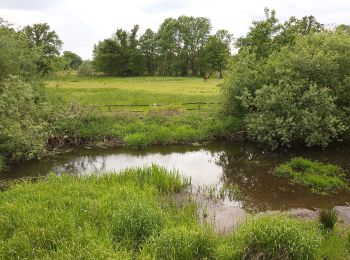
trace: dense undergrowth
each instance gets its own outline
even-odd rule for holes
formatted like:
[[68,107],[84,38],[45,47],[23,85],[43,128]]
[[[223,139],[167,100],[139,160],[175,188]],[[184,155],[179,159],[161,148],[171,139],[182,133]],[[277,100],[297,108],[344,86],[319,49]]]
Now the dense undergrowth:
[[350,188],[348,182],[346,179],[346,174],[343,169],[337,166],[330,164],[325,164],[318,162],[308,160],[300,157],[295,157],[290,162],[279,165],[273,172],[276,176],[289,179],[292,183],[297,184],[303,185],[311,188],[312,192],[325,195],[342,190]]
[[302,221],[282,215],[266,216],[257,216],[249,219],[237,230],[231,234],[219,235],[213,233],[211,226],[202,226],[198,224],[197,205],[189,198],[176,195],[189,184],[188,180],[182,178],[176,171],[170,172],[157,166],[147,168],[129,169],[116,174],[108,174],[96,176],[51,175],[34,183],[28,181],[15,184],[0,193],[0,259],[104,259],[108,258],[119,259],[253,259],[314,259],[341,256],[349,257],[349,246],[346,231],[338,228],[325,234],[317,221]]

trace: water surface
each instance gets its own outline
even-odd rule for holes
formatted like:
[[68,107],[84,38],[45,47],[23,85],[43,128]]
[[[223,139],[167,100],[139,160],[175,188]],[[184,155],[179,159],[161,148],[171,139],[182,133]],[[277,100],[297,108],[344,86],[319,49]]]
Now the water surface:
[[126,168],[148,166],[153,163],[161,165],[169,169],[178,169],[184,176],[191,177],[193,185],[207,185],[220,186],[226,183],[238,185],[240,191],[239,198],[232,202],[248,210],[264,210],[269,209],[274,210],[294,208],[307,208],[311,209],[339,205],[347,205],[350,201],[350,192],[343,192],[326,196],[317,195],[312,193],[306,188],[289,184],[286,180],[280,179],[268,173],[278,164],[285,162],[296,155],[325,162],[329,162],[339,165],[350,173],[350,146],[335,147],[325,150],[311,150],[280,152],[267,152],[257,146],[246,143],[218,143],[209,145],[195,146],[171,146],[153,147],[140,151],[130,150],[125,148],[103,149],[85,149],[59,155],[41,160],[27,162],[13,166],[6,172],[1,174],[1,179],[10,179],[31,176],[47,175],[51,172],[58,174],[66,173],[75,174],[99,174],[104,172],[119,171]]

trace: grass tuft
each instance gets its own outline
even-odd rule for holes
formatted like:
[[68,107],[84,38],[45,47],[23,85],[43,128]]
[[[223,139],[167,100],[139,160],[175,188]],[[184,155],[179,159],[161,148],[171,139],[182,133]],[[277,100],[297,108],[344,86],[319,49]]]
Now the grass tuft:
[[333,209],[321,209],[319,212],[319,220],[323,227],[327,230],[332,230],[334,227],[338,219],[338,217],[336,211]]
[[202,230],[196,229],[181,226],[179,227],[169,228],[165,229],[157,236],[152,237],[148,242],[144,250],[144,254],[151,256],[152,259],[214,259],[215,247],[215,242],[214,238],[212,234]]
[[230,239],[219,247],[218,253],[222,259],[315,259],[318,253],[322,239],[322,235],[315,225],[310,222],[305,222],[281,215],[260,216],[248,219]]

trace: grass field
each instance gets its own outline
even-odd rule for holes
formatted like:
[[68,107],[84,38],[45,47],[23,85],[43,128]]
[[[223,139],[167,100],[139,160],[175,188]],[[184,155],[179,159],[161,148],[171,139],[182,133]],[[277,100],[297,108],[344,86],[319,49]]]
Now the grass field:
[[[146,107],[113,107],[111,112],[105,107],[93,109],[93,113],[82,117],[74,116],[61,124],[58,130],[59,135],[71,137],[75,140],[92,140],[100,144],[102,140],[115,138],[132,147],[142,148],[154,144],[161,144],[165,145],[172,144],[202,142],[209,142],[219,138],[228,138],[234,133],[240,130],[241,124],[237,118],[225,116],[219,113],[220,105],[218,104],[220,97],[220,80],[211,80],[205,81],[200,78],[160,77],[141,77],[133,78],[60,76],[48,79],[46,90],[50,97],[59,97],[67,101],[67,107],[71,103],[77,103],[84,106],[123,105],[146,105]],[[185,102],[215,102],[211,105],[201,105],[200,111],[197,104],[187,105],[181,105]],[[161,104],[161,107],[154,107],[153,103]],[[142,113],[131,113],[135,110]],[[191,111],[188,109],[196,109]]]
[[203,101],[204,102],[218,102],[219,96],[219,86],[220,80],[211,80],[205,81],[200,78],[168,77],[136,77],[132,78],[108,77],[89,77],[67,76],[55,77],[47,81],[47,94],[59,96],[70,102],[77,102],[84,105],[130,104],[135,105],[145,104],[148,105],[158,104],[167,105],[178,105],[183,103]]

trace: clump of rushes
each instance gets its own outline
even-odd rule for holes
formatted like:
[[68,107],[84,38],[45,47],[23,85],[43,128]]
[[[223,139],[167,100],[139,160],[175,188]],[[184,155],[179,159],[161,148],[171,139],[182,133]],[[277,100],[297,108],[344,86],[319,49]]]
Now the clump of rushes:
[[144,249],[144,254],[150,256],[151,259],[214,259],[215,247],[215,243],[214,236],[207,231],[180,226],[180,227],[169,228],[165,229],[161,232],[159,236],[155,236],[150,239]]
[[150,167],[146,168],[131,168],[123,170],[120,174],[120,179],[124,181],[130,181],[135,182],[142,187],[147,185],[151,185],[155,187],[163,193],[171,193],[178,192],[184,187],[190,184],[190,179],[181,176],[178,170],[168,171],[163,167],[154,164]]
[[322,235],[315,222],[304,222],[297,219],[282,215],[267,215],[263,216],[259,216],[249,219],[239,228],[237,232],[233,233],[232,237],[218,247],[217,253],[220,259],[315,259],[318,253],[322,240]]
[[330,164],[326,164],[315,161],[308,160],[301,157],[295,157],[290,162],[279,165],[272,173],[276,176],[289,179],[293,184],[298,184],[309,187],[311,188],[312,192],[324,195],[337,192],[343,189],[348,189],[349,185],[346,179],[346,175],[345,171],[341,168],[337,166]]
[[319,212],[319,220],[323,227],[327,230],[332,230],[334,227],[338,219],[338,217],[336,211],[333,209],[321,209]]

